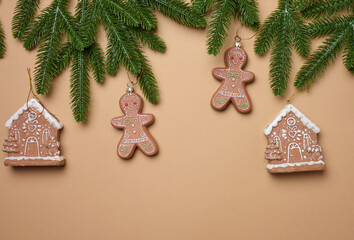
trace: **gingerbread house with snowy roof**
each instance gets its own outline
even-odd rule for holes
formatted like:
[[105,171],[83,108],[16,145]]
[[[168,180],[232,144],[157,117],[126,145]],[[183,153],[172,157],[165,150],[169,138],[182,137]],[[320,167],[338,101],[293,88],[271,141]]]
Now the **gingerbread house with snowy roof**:
[[65,164],[65,159],[60,153],[59,131],[63,126],[61,122],[54,116],[37,100],[33,98],[23,106],[7,121],[5,125],[9,130],[9,134],[3,146],[3,151],[9,155],[5,159],[5,166],[60,166]]
[[320,131],[320,129],[291,104],[288,104],[272,122],[267,127],[264,132],[268,139],[268,144],[266,148],[265,157],[269,162],[267,165],[267,170],[271,173],[304,172],[305,171],[320,171],[325,169],[325,164],[323,159],[321,146],[317,144],[318,137],[317,135]]

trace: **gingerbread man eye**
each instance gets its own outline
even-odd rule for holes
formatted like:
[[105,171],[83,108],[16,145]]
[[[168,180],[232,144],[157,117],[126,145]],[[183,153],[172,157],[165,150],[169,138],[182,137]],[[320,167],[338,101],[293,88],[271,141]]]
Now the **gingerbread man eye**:
[[128,106],[128,103],[125,103],[125,106]]
[[230,56],[231,59],[234,59],[234,56]]
[[134,101],[133,104],[136,105],[138,103]]
[[242,60],[242,57],[239,57],[240,60]]

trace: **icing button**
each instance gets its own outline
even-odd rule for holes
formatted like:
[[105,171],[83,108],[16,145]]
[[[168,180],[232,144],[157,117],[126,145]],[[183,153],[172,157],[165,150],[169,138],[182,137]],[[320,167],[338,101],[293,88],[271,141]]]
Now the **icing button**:
[[133,124],[130,126],[135,127],[135,125]]
[[236,79],[234,78],[232,78],[233,83]]
[[235,88],[235,85],[232,85],[232,88]]
[[134,130],[133,133],[134,134],[137,132]]

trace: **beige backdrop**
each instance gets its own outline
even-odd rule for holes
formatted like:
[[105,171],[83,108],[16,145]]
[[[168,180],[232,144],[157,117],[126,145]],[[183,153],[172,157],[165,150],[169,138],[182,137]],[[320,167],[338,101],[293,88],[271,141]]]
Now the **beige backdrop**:
[[[266,139],[262,131],[285,105],[293,90],[292,84],[294,75],[304,61],[295,55],[290,86],[283,98],[274,97],[270,91],[268,79],[268,66],[269,54],[263,57],[255,56],[253,49],[254,39],[243,43],[244,49],[248,52],[249,60],[246,69],[255,72],[256,80],[247,87],[254,106],[251,114],[241,115],[231,106],[221,113],[212,109],[209,104],[211,96],[220,84],[211,75],[211,68],[223,65],[223,54],[216,57],[206,55],[205,31],[192,29],[182,26],[158,13],[159,25],[158,33],[167,43],[167,52],[163,54],[147,51],[150,60],[159,83],[161,100],[158,105],[145,104],[144,111],[155,115],[157,121],[149,129],[158,141],[161,150],[158,156],[150,158],[137,151],[133,159],[128,161],[117,158],[116,146],[123,133],[112,127],[109,120],[121,114],[118,104],[119,98],[125,91],[127,77],[124,68],[114,77],[107,77],[103,86],[92,83],[92,101],[89,118],[86,124],[77,124],[73,119],[69,104],[69,69],[56,79],[49,95],[41,98],[65,125],[61,135],[62,151],[67,160],[65,168],[15,168],[0,166],[0,239],[12,240],[118,239],[123,240],[257,240],[289,240],[308,239],[313,240],[354,239],[354,148],[353,144],[354,96],[354,79],[343,66],[340,59],[325,72],[310,90],[297,95],[292,103],[321,128],[319,142],[323,147],[327,170],[322,173],[309,173],[274,176],[266,172],[264,154]],[[6,120],[25,102],[28,89],[27,67],[34,67],[36,51],[26,52],[21,44],[11,36],[11,22],[15,1],[1,1],[0,6],[0,19],[5,28],[7,49],[5,58],[0,60],[1,85],[0,94],[1,106],[0,133],[2,142],[8,132],[4,125]],[[259,1],[261,21],[276,7],[276,1]],[[244,37],[252,36],[252,32],[242,28],[239,34]],[[229,36],[222,52],[233,44],[233,36]],[[105,36],[101,33],[99,38],[102,43]],[[45,6],[51,0],[47,0],[40,5]],[[1,160],[6,155],[1,151]]]

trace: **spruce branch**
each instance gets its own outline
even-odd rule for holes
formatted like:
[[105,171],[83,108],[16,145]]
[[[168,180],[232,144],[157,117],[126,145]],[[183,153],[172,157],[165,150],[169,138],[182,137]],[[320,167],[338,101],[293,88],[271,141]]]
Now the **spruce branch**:
[[87,50],[89,58],[89,63],[91,70],[92,70],[95,81],[100,84],[103,83],[103,82],[105,78],[105,69],[104,54],[102,49],[99,45],[98,43],[95,43],[91,45]]
[[157,10],[163,14],[173,19],[174,20],[187,26],[196,27],[201,27],[201,28],[205,27],[206,23],[205,17],[200,13],[197,12],[190,8],[188,4],[180,0],[142,0],[145,2],[151,7]]
[[323,1],[318,1],[302,11],[303,16],[306,18],[311,18],[326,17],[334,15],[339,13],[344,12],[350,11],[353,7],[354,3],[354,0],[321,0]]
[[141,25],[144,29],[149,30],[156,29],[157,27],[157,19],[154,13],[147,3],[145,1],[137,0],[131,0],[127,3],[130,3],[137,13],[141,21]]
[[301,11],[310,7],[319,1],[317,0],[297,0],[294,4],[294,10],[297,11]]
[[228,31],[230,27],[231,23],[231,19],[233,11],[236,7],[234,0],[224,0],[216,3],[215,6],[215,11],[212,13],[210,22],[208,27],[207,34],[207,38],[208,54],[217,55],[220,51],[223,46],[224,42],[228,35]]
[[207,12],[212,7],[216,0],[194,0],[193,3],[193,8],[196,12],[203,13]]
[[237,8],[235,9],[236,15],[236,16],[245,26],[254,30],[258,29],[260,22],[259,23],[258,10],[258,6],[256,1],[254,0],[237,0]]
[[247,27],[255,30],[259,27],[258,6],[256,0],[194,0],[192,4],[193,9],[197,12],[205,14],[209,9],[214,8],[210,18],[209,24],[207,28],[207,48],[208,54],[215,55],[219,54],[222,47],[223,47],[225,40],[228,36],[228,34],[233,16],[239,20],[243,24]]
[[302,90],[306,89],[310,84],[314,82],[317,77],[322,73],[329,64],[333,62],[343,48],[348,38],[349,31],[347,28],[345,31],[336,33],[331,36],[325,40],[323,45],[319,46],[317,50],[314,52],[300,69],[296,76],[295,82],[294,84],[297,89]]
[[3,57],[5,53],[5,37],[4,30],[3,30],[1,22],[0,23],[0,58],[4,58]]
[[308,56],[310,49],[310,42],[309,37],[306,31],[305,23],[301,18],[298,11],[294,11],[294,2],[291,0],[279,0],[278,8],[269,16],[261,27],[255,43],[255,52],[260,55],[265,54],[271,47],[270,72],[269,71],[270,79],[270,84],[274,95],[283,95],[286,90],[291,70],[292,55],[291,49],[292,45],[300,56],[304,57]]
[[82,51],[81,50],[73,49],[72,59],[71,66],[70,89],[71,106],[74,116],[75,120],[78,122],[83,122],[86,120],[90,103],[90,83],[88,69],[88,53],[86,50]]
[[139,49],[138,55],[139,53],[140,61],[141,59],[142,68],[141,72],[137,75],[137,80],[142,91],[144,95],[148,100],[149,102],[153,103],[157,103],[159,99],[159,94],[157,82],[155,77],[152,71],[152,69],[150,65],[141,48],[137,48]]
[[24,40],[25,34],[34,18],[38,8],[39,2],[39,0],[18,0],[15,7],[14,16],[12,20],[12,31],[13,37],[22,40]]
[[[345,66],[350,72],[354,73],[354,46],[354,39],[353,35],[354,29],[354,25],[353,0],[349,1],[345,0],[341,1],[336,1],[328,0],[326,1],[319,2],[303,10],[304,16],[317,18],[320,16],[325,16],[322,18],[313,20],[308,26],[307,32],[310,37],[321,37],[328,36],[323,42],[307,60],[297,73],[294,85],[297,89],[302,90],[308,87],[315,81],[336,58],[344,48],[343,58],[343,62]],[[351,10],[351,15],[330,16],[340,13],[346,13]]]
[[132,27],[127,28],[134,37],[136,39],[144,46],[145,45],[147,45],[151,50],[159,52],[165,52],[166,48],[166,45],[164,41],[157,35],[152,31],[143,30],[138,28]]

